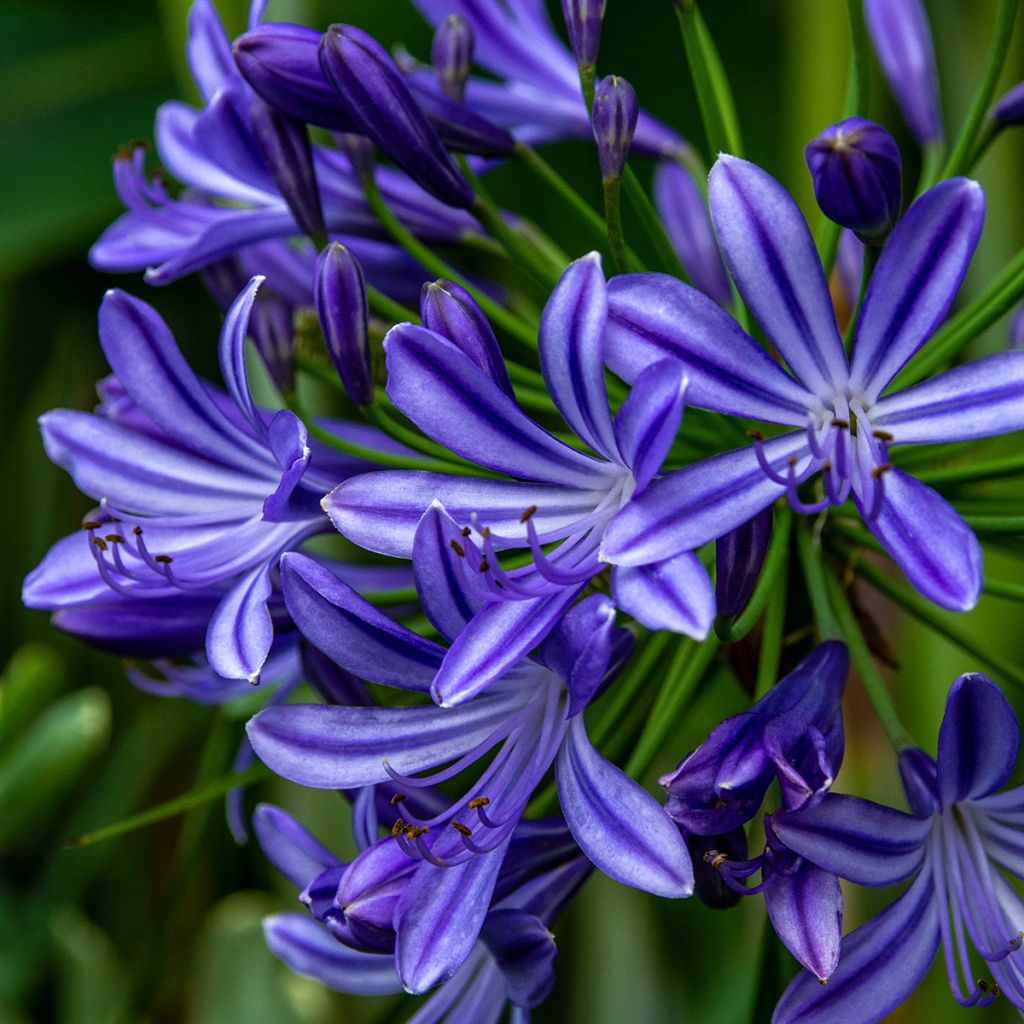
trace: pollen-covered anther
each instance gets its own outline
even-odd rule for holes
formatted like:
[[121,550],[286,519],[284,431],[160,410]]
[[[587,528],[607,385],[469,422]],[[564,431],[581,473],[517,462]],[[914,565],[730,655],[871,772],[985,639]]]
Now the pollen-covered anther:
[[105,535],[104,539],[108,542],[116,544],[121,544],[125,543],[125,538],[121,535],[112,533]]
[[524,510],[520,517],[520,523],[524,524],[536,513],[538,509],[537,505],[533,504]]
[[394,823],[391,829],[391,833],[392,837],[396,837],[404,832],[407,827],[409,827],[407,822],[403,818],[399,817]]
[[430,830],[428,826],[421,825],[419,826],[407,825],[404,830],[404,834],[409,840],[414,840],[428,833]]
[[98,537],[92,538],[92,543],[101,551],[106,551],[108,547],[106,543],[103,539]]
[[470,536],[472,532],[472,527],[466,526],[461,529],[461,534],[464,538]]
[[891,463],[885,463],[874,468],[871,473],[872,479],[878,479],[886,473],[894,468]]
[[831,420],[831,426],[843,429],[849,429],[850,425],[849,421],[843,418],[836,417]]
[[469,809],[477,809],[481,807],[487,807],[490,803],[490,799],[484,795],[471,799],[467,805]]
[[895,440],[895,436],[891,432],[880,429],[874,429],[872,432],[872,436],[877,439],[887,442],[891,442]]
[[831,460],[826,460],[821,463],[819,469],[824,473],[830,471],[832,468],[832,464]]
[[134,536],[142,536],[143,531],[141,526],[135,526],[132,531]]
[[763,431],[755,429],[747,430],[747,436],[748,436],[757,441],[764,441],[766,437]]
[[709,851],[705,854],[705,858],[712,867],[717,870],[728,860],[727,854],[716,851]]
[[165,554],[162,554],[154,556],[154,561],[158,563],[165,564],[169,564],[173,562],[173,557]]
[[458,821],[454,820],[450,822],[451,827],[453,828],[462,835],[470,838],[473,834],[471,829]]
[[490,564],[488,560],[485,556],[481,561],[478,567],[478,571],[481,573],[489,572]]
[[100,528],[103,524],[102,522],[95,520],[86,520],[82,522],[81,527],[84,530],[91,530]]
[[392,797],[390,801],[391,805],[397,805],[409,798],[405,792],[396,792]]
[[465,557],[465,550],[461,544],[453,538],[449,542],[452,549],[458,557]]

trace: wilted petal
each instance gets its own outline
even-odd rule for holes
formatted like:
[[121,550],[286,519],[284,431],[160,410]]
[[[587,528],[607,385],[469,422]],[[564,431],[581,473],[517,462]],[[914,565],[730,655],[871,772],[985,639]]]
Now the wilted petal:
[[341,862],[292,817],[280,808],[265,803],[257,806],[253,815],[253,827],[262,850],[267,857],[293,884],[303,889],[315,878],[326,869],[339,866]]
[[953,369],[910,388],[884,397],[871,409],[871,424],[892,433],[896,443],[946,442],[968,440],[1024,429],[1024,350],[990,355]]
[[984,193],[977,183],[961,177],[941,182],[917,199],[896,225],[875,268],[857,322],[852,358],[850,387],[854,393],[861,392],[872,402],[919,348],[932,336],[948,311],[960,287],[980,237],[985,213]]
[[770,816],[773,829],[787,847],[826,870],[861,885],[876,887],[892,885],[907,878],[919,869],[924,859],[926,842],[932,823],[931,818],[918,818],[893,809],[848,795],[829,794],[817,806],[792,812],[779,812]]
[[295,972],[315,978],[332,989],[358,995],[383,995],[401,991],[393,956],[367,953],[353,950],[336,940],[326,928],[309,917],[296,914],[279,914],[264,919],[264,932],[269,948]]
[[628,381],[635,381],[643,369],[669,356],[683,364],[688,379],[687,402],[696,407],[793,426],[804,426],[813,397],[804,386],[791,378],[729,315],[704,294],[665,274],[643,273],[615,277],[608,284],[609,311],[605,355],[610,369]]
[[693,871],[685,841],[664,810],[645,789],[600,755],[589,741],[582,715],[572,720],[556,761],[556,774],[560,802],[567,823],[576,841],[595,865],[615,880],[661,896],[677,898],[689,896],[693,891]]
[[839,958],[843,910],[843,900],[838,879],[805,859],[795,871],[774,876],[765,893],[766,908],[776,933],[793,956],[821,981],[827,980],[835,970]]
[[617,450],[604,379],[604,335],[607,318],[607,288],[599,254],[594,252],[576,261],[566,269],[545,306],[539,329],[540,361],[546,384],[561,414],[574,431],[596,451],[610,459],[617,460]]
[[715,613],[715,600],[709,576],[699,558],[692,552],[683,552],[670,558],[646,565],[614,567],[612,574],[612,592],[616,603],[648,629],[666,629],[702,640],[708,635]]
[[939,943],[938,907],[934,898],[933,883],[929,872],[924,872],[894,904],[845,937],[841,945],[839,966],[825,986],[811,973],[802,973],[790,985],[775,1009],[771,1024],[810,1024],[826,1021],[842,1024],[876,1024],[902,1003],[923,977],[934,959]]
[[827,402],[848,377],[847,362],[820,259],[805,221],[793,198],[775,179],[756,165],[731,156],[721,156],[712,170],[709,183],[709,202],[722,252],[739,289],[767,335],[800,380],[820,398]]
[[869,522],[870,528],[919,592],[942,607],[956,611],[967,611],[977,603],[982,583],[982,553],[977,537],[952,506],[936,492],[898,469],[894,469],[883,476],[884,498],[879,516]]
[[939,787],[943,803],[947,807],[957,802],[985,797],[1005,784],[1013,772],[1020,745],[1020,736],[1015,714],[999,687],[983,673],[969,673],[958,677],[950,689],[939,734],[937,763]]

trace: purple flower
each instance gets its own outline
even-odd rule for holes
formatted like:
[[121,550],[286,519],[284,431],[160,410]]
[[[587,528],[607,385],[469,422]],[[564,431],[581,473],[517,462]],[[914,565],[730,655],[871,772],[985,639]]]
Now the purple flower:
[[[460,545],[480,609],[447,654],[433,690],[442,703],[453,706],[485,688],[534,648],[608,560],[597,555],[603,533],[649,487],[675,437],[682,413],[685,378],[675,360],[664,360],[641,374],[613,422],[604,385],[606,285],[597,254],[570,264],[547,304],[540,325],[540,361],[548,388],[565,421],[598,457],[566,445],[526,416],[514,400],[492,335],[481,330],[444,337],[420,326],[398,325],[385,338],[388,372],[387,392],[397,407],[428,435],[465,458],[514,479],[478,478],[403,471],[383,472],[355,478],[329,495],[323,504],[338,530],[365,549],[406,558],[412,556],[415,530],[426,506],[436,497],[465,531]],[[667,560],[655,559],[612,570],[612,593],[617,603],[649,628],[666,628],[703,638],[713,618],[713,594],[706,572],[693,551],[679,551]],[[513,547],[529,547],[534,560],[522,569],[504,570],[496,552]],[[553,551],[542,547],[561,540]]]
[[442,90],[453,100],[461,103],[464,97],[465,87],[472,65],[475,41],[471,25],[459,15],[448,15],[436,29],[432,46],[432,62]]
[[[394,837],[413,868],[419,862],[471,873],[481,885],[490,884],[508,842],[537,786],[554,764],[564,814],[574,837],[591,860],[614,879],[662,895],[680,897],[692,892],[692,876],[684,842],[657,803],[644,789],[599,755],[589,741],[581,712],[615,673],[629,648],[629,634],[614,627],[615,610],[608,598],[594,594],[574,607],[540,648],[535,659],[517,663],[496,682],[490,692],[451,709],[421,704],[381,708],[293,706],[270,709],[252,719],[247,730],[258,755],[274,772],[301,784],[325,788],[347,788],[395,781],[406,795],[460,775],[493,751],[494,757],[468,790],[424,816],[396,796]],[[446,650],[393,622],[310,558],[290,554],[282,560],[282,580],[289,611],[307,640],[348,672],[372,681],[425,695],[432,690]],[[455,553],[464,538],[458,526],[436,505],[427,512],[417,532],[414,566],[422,607],[443,636],[451,640],[462,633],[480,602],[468,586],[464,560]]]
[[927,14],[921,0],[865,0],[864,12],[873,45],[891,89],[901,108],[908,126],[919,144],[926,145],[940,141],[943,137],[934,50]]
[[[951,687],[939,735],[937,760],[914,748],[900,754],[901,773],[912,813],[907,814],[852,796],[829,795],[815,808],[772,816],[772,826],[788,847],[826,870],[864,886],[887,886],[911,879],[911,884],[892,905],[843,939],[838,969],[824,988],[806,974],[797,978],[785,993],[772,1019],[778,1024],[819,1021],[871,1024],[894,1010],[924,977],[941,942],[953,997],[964,1006],[987,1006],[1000,992],[1019,1010],[1024,1010],[1024,977],[1020,957],[1024,902],[1002,873],[1020,878],[1024,829],[1024,787],[996,793],[1008,782],[1018,756],[1019,732],[1014,713],[998,687],[980,672],[960,676]],[[972,950],[993,981],[977,977],[971,963]]]
[[594,136],[597,143],[599,160],[602,176],[606,181],[620,178],[627,160],[636,126],[639,108],[636,94],[629,82],[619,76],[609,76],[601,80],[596,92],[592,116]]
[[1004,126],[1010,126],[1024,123],[1024,82],[1021,82],[1008,91],[999,101],[993,109],[992,115],[998,123]]
[[830,219],[854,231],[864,240],[880,243],[896,221],[902,201],[902,174],[900,153],[895,140],[884,128],[861,117],[851,117],[826,129],[807,145],[805,155],[819,206]]
[[848,657],[844,644],[832,641],[823,643],[747,711],[722,722],[701,745],[659,781],[668,791],[667,813],[689,832],[701,835],[724,834],[752,819],[758,812],[771,783],[779,781],[784,806],[790,810],[815,805],[829,789],[842,762],[844,744],[840,701],[848,670]]
[[[359,995],[376,995],[402,991],[421,993],[439,982],[441,987],[414,1015],[418,1024],[470,1024],[498,1019],[509,1002],[513,1005],[513,1020],[529,1020],[528,1009],[542,1003],[553,983],[554,941],[547,927],[587,878],[590,868],[559,819],[522,823],[508,845],[508,853],[492,886],[479,901],[460,888],[461,877],[457,871],[422,864],[412,875],[393,859],[395,839],[375,840],[375,823],[361,830],[364,850],[351,864],[344,864],[288,815],[274,806],[260,805],[254,817],[254,827],[267,857],[298,887],[313,917],[281,913],[265,920],[265,932],[269,948],[296,972],[311,976],[334,989]],[[431,961],[440,961],[445,944],[458,944],[463,958],[437,971]],[[379,916],[381,923],[375,934],[352,935],[352,923]],[[381,796],[369,788],[357,798],[373,819]]]
[[[660,274],[626,275],[610,282],[607,348],[608,365],[627,380],[634,380],[654,362],[669,357],[679,360],[689,376],[688,400],[698,406],[784,425],[795,430],[663,476],[621,511],[605,532],[599,557],[618,565],[643,565],[692,549],[737,527],[783,494],[797,511],[811,514],[852,499],[868,526],[921,593],[947,609],[965,610],[974,606],[981,588],[981,549],[972,531],[941,496],[891,464],[892,445],[969,440],[1024,428],[1024,352],[1006,352],[979,359],[900,392],[882,394],[895,376],[937,329],[955,297],[981,233],[985,200],[978,184],[961,178],[946,180],[920,197],[900,220],[882,252],[858,318],[851,359],[845,354],[822,269],[807,226],[790,195],[762,169],[734,157],[721,157],[709,181],[711,209],[722,250],[742,296],[795,376],[790,376],[717,305],[677,280]],[[800,496],[800,485],[820,471],[822,492],[811,500]]]
[[606,0],[562,0],[561,5],[573,55],[579,67],[593,67],[596,62],[600,41],[602,22],[605,14]]

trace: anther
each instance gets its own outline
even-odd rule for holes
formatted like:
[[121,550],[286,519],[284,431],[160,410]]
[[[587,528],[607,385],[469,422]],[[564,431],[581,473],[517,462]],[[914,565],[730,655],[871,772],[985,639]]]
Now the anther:
[[988,983],[983,979],[976,979],[976,986],[982,993],[986,993],[988,990]]
[[450,823],[453,828],[462,835],[468,837],[472,836],[472,830],[458,821],[453,820]]
[[400,816],[394,823],[391,830],[391,836],[396,837],[404,832],[408,825]]
[[485,556],[481,561],[478,567],[478,570],[481,574],[487,572],[490,568],[488,559]]
[[472,531],[471,527],[467,526],[462,528],[461,533],[462,537],[467,537],[471,535]]
[[490,528],[485,526],[480,530],[482,538],[489,538],[491,533]]
[[417,826],[407,825],[404,831],[404,833],[407,839],[414,840],[428,833],[430,830],[428,826]]
[[752,429],[747,431],[747,435],[753,439],[759,441],[764,441],[766,436],[761,430]]
[[470,800],[467,806],[470,809],[476,809],[480,807],[484,807],[490,804],[489,798],[485,796],[480,796]]
[[520,523],[526,523],[537,511],[537,505],[534,504],[528,507],[520,516]]
[[98,537],[92,538],[92,543],[101,551],[107,551],[107,544],[103,539]]
[[878,479],[885,473],[893,469],[893,465],[890,463],[885,463],[874,468],[871,473],[872,479]]
[[104,539],[108,542],[116,544],[121,544],[125,543],[125,538],[120,535],[114,533],[106,535]]
[[849,421],[842,418],[836,417],[831,420],[831,426],[849,430]]
[[465,557],[465,551],[462,545],[454,539],[450,539],[450,546],[457,556],[461,557]]
[[798,457],[790,455],[787,461],[789,466],[794,467],[798,464]]
[[135,536],[141,536],[143,532],[141,526],[135,526],[132,531]]
[[403,792],[396,792],[392,797],[390,801],[391,805],[397,805],[406,800],[407,798],[407,794]]
[[895,438],[892,433],[881,429],[876,429],[872,431],[872,436],[877,439],[888,442],[892,442]]
[[704,856],[710,857],[709,864],[715,869],[721,868],[719,867],[728,860],[728,856],[724,853],[709,851],[710,852]]
[[154,561],[158,563],[165,564],[169,564],[173,562],[173,557],[165,554],[162,554],[154,556]]
[[100,521],[92,520],[84,520],[81,525],[82,529],[87,530],[98,529],[103,525]]
[[832,462],[829,460],[824,460],[819,467],[821,472],[825,473],[831,470],[832,466]]

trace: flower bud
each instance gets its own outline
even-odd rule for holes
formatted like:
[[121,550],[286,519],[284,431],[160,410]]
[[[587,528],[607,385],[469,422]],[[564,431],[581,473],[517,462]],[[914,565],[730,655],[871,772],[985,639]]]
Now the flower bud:
[[324,233],[324,219],[308,133],[304,124],[273,108],[257,96],[250,105],[249,116],[256,144],[284,199],[303,232],[312,237]]
[[597,142],[600,167],[604,180],[614,180],[620,178],[627,159],[638,117],[639,109],[636,93],[628,81],[619,76],[608,76],[599,83],[595,97],[592,118],[594,135]]
[[466,83],[471,68],[475,42],[473,29],[466,19],[455,13],[446,17],[438,27],[433,40],[432,60],[442,90],[451,99],[459,103],[463,101]]
[[335,90],[346,110],[357,123],[361,132],[366,135],[401,168],[435,197],[450,206],[466,208],[472,204],[474,196],[472,189],[455,164],[410,90],[403,74],[385,50],[368,34],[352,26],[332,25],[320,42],[320,62],[322,71]]
[[943,136],[933,42],[926,12],[920,0],[865,0],[865,17],[875,50],[891,89],[902,111],[907,124],[918,143],[924,145],[940,141]]
[[319,320],[328,351],[346,392],[357,405],[368,405],[373,399],[373,389],[369,355],[367,295],[362,269],[351,251],[339,242],[333,242],[320,254],[316,262],[314,282],[314,300]]
[[739,614],[747,604],[761,570],[772,531],[772,512],[767,508],[736,529],[718,539],[716,543],[716,603],[719,616],[731,616]]
[[353,133],[338,133],[335,137],[339,150],[346,156],[352,169],[359,178],[373,173],[376,163],[376,150],[372,142],[364,135]]
[[851,117],[826,129],[807,145],[804,155],[812,177],[817,202],[826,216],[842,226],[851,229],[865,242],[879,242],[889,233],[898,215],[902,199],[901,157],[896,142],[883,127],[859,117]]
[[994,108],[992,114],[995,119],[1000,125],[1007,126],[1024,124],[1024,82],[1021,82],[1008,91],[999,101]]
[[607,0],[562,0],[561,4],[572,51],[578,66],[591,68],[595,65],[600,43],[601,28]]

